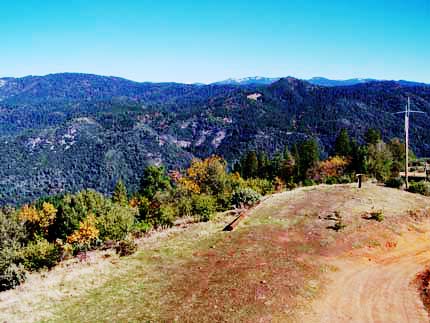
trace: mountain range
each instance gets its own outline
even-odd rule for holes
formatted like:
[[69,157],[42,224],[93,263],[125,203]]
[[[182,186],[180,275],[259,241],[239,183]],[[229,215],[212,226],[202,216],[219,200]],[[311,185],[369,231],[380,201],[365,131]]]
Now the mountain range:
[[[335,80],[322,77],[313,77],[304,81],[316,85],[333,87],[331,86],[347,86],[365,83],[373,82],[384,81],[370,78],[354,78],[343,80]],[[262,85],[268,85],[273,83],[281,79],[281,77],[275,78],[256,76],[252,77],[238,78],[231,78],[213,83],[211,84],[224,85],[249,85],[253,84]],[[428,84],[418,82],[399,80],[397,82],[405,86],[417,86],[426,85]]]
[[430,86],[402,81],[373,81],[341,86],[323,86],[290,77],[280,79],[269,84],[256,83],[195,85],[174,83],[140,83],[120,78],[86,74],[65,73],[51,75],[0,79],[0,204],[16,204],[32,200],[43,195],[77,191],[83,188],[92,188],[110,194],[118,178],[122,178],[130,189],[136,189],[145,166],[152,163],[163,164],[169,169],[184,168],[192,158],[218,154],[232,162],[249,149],[260,149],[272,154],[311,136],[317,138],[322,157],[327,156],[339,131],[344,128],[359,142],[363,142],[363,135],[369,127],[380,129],[384,139],[403,136],[403,118],[393,113],[403,109],[409,96],[415,110],[421,110],[428,114],[413,116],[411,120],[411,145],[419,156],[430,156],[430,133],[428,129],[430,110]]

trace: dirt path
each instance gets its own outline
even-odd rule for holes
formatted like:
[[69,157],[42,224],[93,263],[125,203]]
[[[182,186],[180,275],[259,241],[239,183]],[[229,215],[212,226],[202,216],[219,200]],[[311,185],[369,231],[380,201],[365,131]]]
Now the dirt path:
[[304,320],[308,322],[429,322],[429,318],[416,289],[412,282],[417,274],[430,262],[430,243],[429,234],[417,233],[405,236],[392,251],[382,250],[359,256],[349,256],[344,259],[333,259],[329,262],[337,268],[331,275],[331,282],[322,296],[313,306],[313,314]]

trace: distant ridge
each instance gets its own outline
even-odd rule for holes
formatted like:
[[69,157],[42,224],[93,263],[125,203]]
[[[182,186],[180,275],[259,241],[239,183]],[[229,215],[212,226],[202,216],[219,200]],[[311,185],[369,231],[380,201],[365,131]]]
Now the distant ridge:
[[[315,85],[324,86],[328,87],[341,86],[349,86],[366,83],[374,82],[387,81],[370,78],[354,78],[343,80],[336,80],[330,79],[323,77],[311,77],[313,78],[303,80]],[[253,77],[235,78],[231,78],[213,83],[211,84],[220,85],[268,85],[273,83],[281,79],[281,77],[275,78],[264,77],[258,76]],[[418,86],[429,85],[429,84],[418,82],[402,80],[394,81],[398,83],[403,86]]]

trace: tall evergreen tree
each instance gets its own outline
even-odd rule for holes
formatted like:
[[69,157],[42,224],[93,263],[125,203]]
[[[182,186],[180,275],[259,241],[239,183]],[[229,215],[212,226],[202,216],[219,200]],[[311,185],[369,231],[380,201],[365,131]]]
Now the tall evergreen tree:
[[270,161],[266,153],[264,152],[260,152],[258,155],[258,166],[257,177],[262,178],[267,178],[269,177],[270,167]]
[[342,129],[335,142],[335,148],[334,146],[335,151],[335,155],[342,156],[350,156],[351,152],[351,144],[350,139],[348,133],[346,129]]
[[151,201],[157,192],[166,190],[171,188],[169,177],[166,174],[165,168],[162,166],[159,167],[154,165],[152,165],[145,168],[144,173],[141,179],[139,193]]
[[364,136],[365,140],[368,145],[372,144],[375,145],[381,140],[381,135],[380,131],[376,130],[372,128],[369,128],[366,132]]
[[294,162],[293,176],[297,178],[301,177],[300,176],[300,167],[301,169],[300,162],[300,157],[298,148],[297,144],[294,144],[291,153],[295,163]]
[[122,179],[119,179],[116,184],[112,196],[112,201],[119,204],[123,206],[126,206],[128,203],[127,192],[126,187]]
[[243,167],[243,177],[246,178],[253,178],[257,177],[258,173],[258,160],[257,155],[255,151],[250,151],[246,156]]
[[291,153],[289,151],[287,146],[284,151],[283,158],[280,168],[279,177],[281,178],[287,183],[292,181],[294,177],[295,165],[295,161]]
[[300,166],[299,171],[299,175],[300,179],[305,179],[309,170],[319,161],[319,149],[316,140],[312,138],[301,143],[298,149],[299,153]]

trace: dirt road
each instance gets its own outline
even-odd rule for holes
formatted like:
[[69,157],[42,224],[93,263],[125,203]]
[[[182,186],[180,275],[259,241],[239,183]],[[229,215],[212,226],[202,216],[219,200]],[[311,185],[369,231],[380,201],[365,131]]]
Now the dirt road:
[[417,273],[423,270],[425,266],[430,263],[430,244],[429,233],[406,234],[393,250],[380,250],[360,255],[351,255],[342,259],[333,259],[329,261],[337,268],[330,276],[331,282],[319,300],[315,302],[312,316],[304,319],[308,322],[430,322],[429,317],[423,305],[413,281]]

